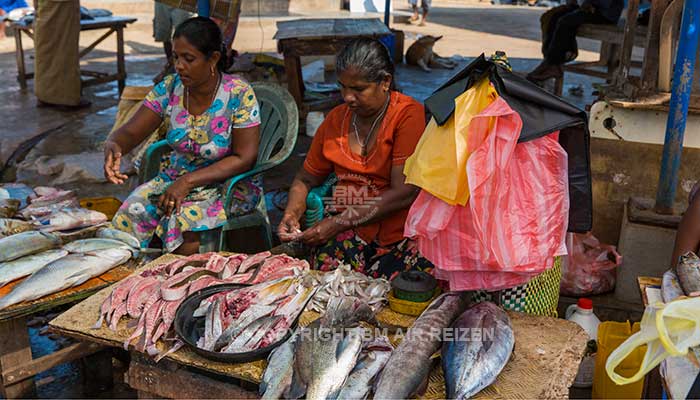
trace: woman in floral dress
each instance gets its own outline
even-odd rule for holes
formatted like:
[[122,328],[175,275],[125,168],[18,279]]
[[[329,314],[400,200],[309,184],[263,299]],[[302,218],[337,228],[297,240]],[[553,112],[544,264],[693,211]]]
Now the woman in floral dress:
[[[127,178],[120,170],[121,157],[143,142],[165,119],[170,123],[165,138],[173,150],[166,165],[156,177],[135,189],[122,205],[112,221],[114,226],[133,235],[141,241],[142,247],[153,246],[152,239],[157,236],[166,251],[184,255],[196,253],[199,247],[199,232],[215,228],[226,223],[227,212],[224,208],[223,183],[226,179],[251,169],[255,163],[258,151],[260,115],[256,98],[251,86],[237,77],[223,73],[225,67],[220,30],[214,22],[206,18],[197,17],[185,21],[175,29],[173,44],[176,74],[168,76],[149,93],[142,106],[128,122],[110,135],[105,144],[105,175],[111,183],[123,184]],[[256,205],[262,192],[260,177],[255,177],[238,184],[234,189],[232,207],[228,215],[240,215],[250,212]]]

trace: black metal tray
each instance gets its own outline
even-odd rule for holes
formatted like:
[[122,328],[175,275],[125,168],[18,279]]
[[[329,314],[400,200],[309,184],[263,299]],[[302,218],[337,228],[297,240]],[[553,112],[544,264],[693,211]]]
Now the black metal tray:
[[205,358],[221,362],[236,363],[244,363],[267,358],[268,355],[272,350],[288,340],[292,332],[296,329],[301,312],[290,326],[286,335],[278,341],[264,348],[254,350],[249,352],[237,353],[226,353],[209,351],[199,348],[196,344],[204,331],[205,317],[192,317],[193,312],[197,309],[201,301],[219,292],[249,287],[249,285],[237,284],[222,284],[208,287],[200,290],[188,296],[177,309],[176,315],[174,323],[176,332],[179,337],[198,354]]

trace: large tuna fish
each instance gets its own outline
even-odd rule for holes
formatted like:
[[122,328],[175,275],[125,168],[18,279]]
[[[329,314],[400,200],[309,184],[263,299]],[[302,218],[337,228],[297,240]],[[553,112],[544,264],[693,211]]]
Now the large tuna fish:
[[0,239],[0,262],[4,262],[16,259],[28,255],[37,253],[60,246],[61,241],[59,237],[48,233],[31,231],[17,234]]
[[432,366],[431,357],[440,348],[442,332],[451,325],[454,320],[464,309],[466,304],[459,293],[445,293],[434,300],[415,322],[393,353],[380,375],[376,385],[374,399],[403,399],[413,397],[427,381]]
[[508,362],[514,346],[514,337],[509,317],[502,309],[490,302],[482,302],[465,311],[452,325],[454,334],[452,340],[445,341],[442,348],[442,363],[445,379],[447,398],[452,399],[467,399],[472,397],[492,383],[497,377]]
[[127,261],[131,256],[131,251],[124,249],[113,248],[94,252],[89,254],[71,254],[50,263],[30,276],[19,284],[8,294],[0,299],[0,309],[25,301],[36,299],[65,289],[79,285],[92,278],[98,276]]

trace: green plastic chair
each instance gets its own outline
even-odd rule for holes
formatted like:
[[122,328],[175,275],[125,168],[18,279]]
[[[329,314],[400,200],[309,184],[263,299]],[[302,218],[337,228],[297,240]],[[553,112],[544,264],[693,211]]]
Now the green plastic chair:
[[331,173],[326,179],[322,185],[311,189],[308,194],[306,200],[306,210],[304,216],[304,223],[305,227],[310,227],[321,221],[323,217],[324,206],[323,199],[328,197],[332,194],[332,189],[337,180],[335,174]]
[[[261,123],[260,128],[261,136],[257,161],[253,169],[249,171],[231,178],[225,182],[226,194],[224,198],[224,210],[230,210],[232,199],[232,190],[237,183],[242,180],[264,172],[284,162],[290,155],[295,145],[298,133],[299,116],[297,107],[293,98],[286,89],[276,84],[256,82],[252,84],[260,107]],[[214,229],[200,232],[200,252],[219,251],[232,251],[226,243],[224,232],[249,227],[261,227],[265,230],[264,239],[268,249],[272,247],[272,230],[267,212],[267,208],[264,193],[261,193],[260,199],[254,210],[250,213],[239,217],[229,217],[227,223],[221,227]],[[143,157],[142,166],[141,182],[151,179],[159,173],[161,158],[172,150],[167,141],[163,140],[150,145]]]

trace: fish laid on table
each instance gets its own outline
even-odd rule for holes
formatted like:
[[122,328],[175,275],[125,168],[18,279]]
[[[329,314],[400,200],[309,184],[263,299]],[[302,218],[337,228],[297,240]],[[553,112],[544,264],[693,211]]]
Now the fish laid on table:
[[381,336],[376,338],[372,341],[363,345],[363,350],[356,364],[337,397],[338,399],[363,400],[367,398],[376,377],[386,364],[390,357],[393,347],[386,336]]
[[288,392],[292,382],[294,367],[294,354],[298,332],[297,331],[286,341],[271,352],[267,360],[267,366],[262,377],[259,387],[259,394],[262,399],[280,399],[290,397]]
[[364,328],[357,326],[360,321],[375,322],[373,311],[366,303],[355,297],[341,296],[332,299],[329,303],[326,312],[318,319],[300,331],[300,336],[295,349],[296,358],[290,394],[291,398],[300,398],[305,391],[307,399],[318,399],[335,398],[342,388],[355,365],[362,349],[362,341],[364,334]]
[[43,205],[35,204],[31,203],[19,212],[25,220],[36,219],[43,219],[55,212],[66,209],[70,209],[80,207],[77,198],[70,198],[72,199],[63,200]]
[[67,255],[68,251],[60,249],[50,250],[27,256],[11,261],[0,263],[0,287],[1,287],[13,281],[32,274],[42,268],[49,263]]
[[16,219],[6,218],[0,218],[0,238],[9,236],[20,233],[34,230],[35,228],[31,223],[24,221]]
[[680,261],[676,267],[676,272],[685,295],[690,296],[700,296],[700,258],[691,251],[680,257]]
[[441,295],[432,302],[415,321],[401,342],[394,351],[379,377],[375,386],[374,399],[402,399],[411,397],[416,394],[427,381],[432,366],[431,357],[441,346],[441,335],[444,329],[449,327],[452,323],[462,312],[466,305],[464,300],[460,294],[449,292]]
[[79,285],[92,278],[100,275],[119,265],[124,263],[131,258],[131,251],[124,249],[108,249],[94,252],[90,254],[70,254],[48,264],[17,285],[10,293],[0,299],[0,309],[25,301],[32,300],[72,287]]
[[[315,288],[304,286],[304,279],[293,277],[294,269],[309,265],[296,259],[278,258],[289,261],[284,264],[277,263],[279,269],[260,274],[260,267],[271,255],[267,252],[250,256],[243,254],[225,256],[215,253],[197,254],[143,270],[115,285],[110,295],[102,303],[99,317],[93,328],[99,329],[105,321],[109,328],[116,331],[120,320],[125,317],[133,319],[137,325],[123,345],[127,348],[135,343],[134,348],[155,357],[156,361],[181,347],[183,342],[177,341],[172,327],[178,307],[187,296],[212,285],[228,283],[247,283],[256,278],[284,275],[289,278],[266,282],[237,291],[221,292],[202,301],[194,316],[203,317],[211,312],[207,332],[207,347],[215,345],[217,352],[229,345],[234,339],[254,322],[272,313],[259,312],[258,307],[274,306],[275,318],[261,325],[266,331],[258,329],[245,333],[248,339],[240,351],[247,351],[251,347],[263,347],[282,338],[313,293]],[[159,353],[156,342],[163,339],[168,350]],[[245,319],[246,324],[230,324],[234,318]],[[221,299],[216,313],[212,305],[217,298]],[[199,344],[204,347],[204,337]]]
[[93,238],[83,239],[65,244],[62,248],[72,253],[85,253],[99,250],[103,250],[113,248],[119,248],[132,249],[127,245],[121,241],[111,239]]
[[[501,308],[490,302],[482,302],[470,308],[453,322],[453,339],[443,343],[441,355],[446,387],[447,399],[469,399],[494,382],[509,360],[514,346],[514,336],[509,317]],[[479,331],[482,340],[474,340],[479,337],[472,333]],[[469,340],[460,336],[465,335]]]
[[0,218],[13,218],[17,213],[19,209],[21,202],[20,200],[9,198],[11,199],[0,199]]
[[107,228],[99,228],[96,234],[96,238],[110,239],[114,240],[118,240],[135,249],[141,248],[141,245],[137,238],[126,232],[117,229],[105,227]]
[[59,237],[49,233],[31,231],[17,234],[0,239],[0,262],[4,262],[16,259],[28,255],[34,254],[57,247],[62,243]]
[[290,277],[242,289],[219,293],[201,302],[193,317],[205,315],[205,328],[204,333],[197,346],[210,351],[219,351],[227,353],[236,353],[245,352],[265,347],[281,339],[285,334],[315,291],[313,287],[305,287],[302,279]]
[[664,303],[668,303],[680,297],[685,295],[685,294],[682,288],[678,277],[673,269],[669,269],[663,274],[662,279],[661,293]]
[[106,215],[97,211],[80,208],[75,208],[55,212],[50,215],[50,217],[41,222],[38,229],[47,232],[67,230],[98,225],[107,221]]

